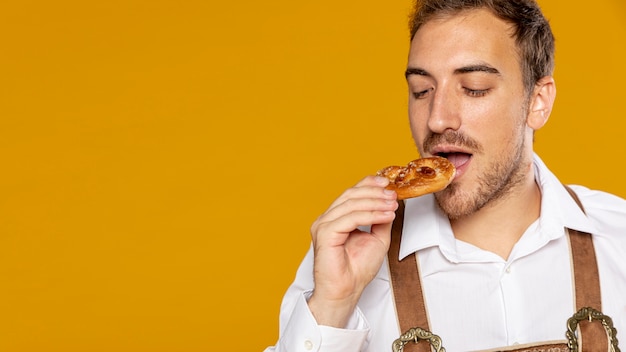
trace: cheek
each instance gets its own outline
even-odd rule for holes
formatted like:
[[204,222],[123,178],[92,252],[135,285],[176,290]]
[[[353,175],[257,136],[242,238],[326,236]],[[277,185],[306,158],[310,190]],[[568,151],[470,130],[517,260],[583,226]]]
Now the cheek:
[[502,135],[506,136],[511,134],[511,131],[525,121],[521,108],[515,108],[516,104],[512,103],[504,105],[500,102],[504,100],[500,100],[496,102],[492,101],[488,103],[477,105],[467,107],[468,114],[466,114],[465,125],[471,125],[473,130],[480,131],[486,135],[498,136]]
[[508,106],[500,106],[496,109],[487,109],[473,116],[472,130],[480,135],[481,142],[484,147],[493,146],[495,152],[501,152],[519,144],[519,138],[523,138],[523,132],[525,129],[525,117],[521,108],[514,108],[512,104]]
[[427,120],[419,117],[420,115],[415,113],[410,107],[409,110],[409,124],[411,131],[412,136],[421,154],[422,153],[421,146],[428,133]]

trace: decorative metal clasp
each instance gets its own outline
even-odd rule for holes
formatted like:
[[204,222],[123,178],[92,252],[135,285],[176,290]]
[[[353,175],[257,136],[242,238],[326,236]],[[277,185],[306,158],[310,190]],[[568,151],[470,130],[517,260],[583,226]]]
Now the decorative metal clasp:
[[609,316],[605,315],[601,312],[590,307],[583,307],[570,318],[568,319],[566,336],[568,341],[568,349],[573,352],[578,352],[579,345],[578,344],[578,339],[575,332],[580,321],[588,320],[590,323],[594,320],[599,320],[603,326],[607,334],[609,349],[610,352],[620,352],[618,345],[618,341],[616,336],[617,332],[613,325],[612,319]]
[[404,333],[397,339],[393,342],[392,347],[392,352],[403,352],[404,347],[407,343],[412,341],[417,344],[420,340],[427,340],[430,344],[435,350],[435,352],[444,352],[446,351],[442,344],[441,338],[437,335],[435,335],[429,331],[418,327],[410,329]]

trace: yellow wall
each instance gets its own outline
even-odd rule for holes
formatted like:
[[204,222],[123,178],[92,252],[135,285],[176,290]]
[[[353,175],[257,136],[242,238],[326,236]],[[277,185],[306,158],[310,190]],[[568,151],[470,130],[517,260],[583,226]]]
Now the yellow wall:
[[[39,1],[3,2],[0,13],[0,351],[259,351],[276,340],[279,302],[309,244],[309,225],[343,189],[384,165],[405,162],[416,155],[407,126],[403,72],[407,48],[406,17],[411,1],[251,1],[184,0]],[[595,0],[593,9],[584,1],[542,0],[558,38],[557,77],[559,96],[550,124],[537,135],[536,148],[565,182],[585,184],[626,196],[622,173],[591,173],[594,166],[623,161],[626,118],[625,70],[626,7],[622,0]]]

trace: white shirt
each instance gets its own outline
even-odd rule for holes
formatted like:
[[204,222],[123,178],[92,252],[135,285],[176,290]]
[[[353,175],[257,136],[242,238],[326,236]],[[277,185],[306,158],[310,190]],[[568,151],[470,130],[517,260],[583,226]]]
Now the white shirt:
[[[541,217],[528,228],[518,242],[507,260],[469,244],[455,239],[447,217],[439,210],[432,195],[407,200],[399,258],[418,252],[423,287],[431,331],[441,337],[443,346],[448,352],[471,351],[539,342],[565,340],[566,321],[575,312],[569,248],[565,228],[592,233],[600,277],[603,313],[610,316],[618,332],[617,339],[626,342],[626,201],[613,195],[579,186],[572,186],[585,208],[586,216],[557,179],[535,154],[535,175],[542,192]],[[388,265],[385,261],[374,280],[367,286],[347,327],[343,329],[317,325],[306,303],[313,289],[313,253],[310,249],[298,270],[295,280],[285,294],[280,313],[280,338],[276,346],[268,348],[264,351],[291,352],[342,352],[357,351],[378,352],[391,351],[391,345],[400,335],[389,279]]]

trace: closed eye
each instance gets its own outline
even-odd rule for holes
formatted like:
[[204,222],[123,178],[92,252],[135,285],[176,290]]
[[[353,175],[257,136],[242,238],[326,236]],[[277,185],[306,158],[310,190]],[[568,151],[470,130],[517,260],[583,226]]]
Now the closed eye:
[[431,88],[417,92],[414,92],[413,95],[415,99],[422,99],[426,97],[432,90],[432,88]]
[[473,97],[482,97],[486,95],[488,93],[490,89],[474,89],[464,88],[465,91],[468,96]]

